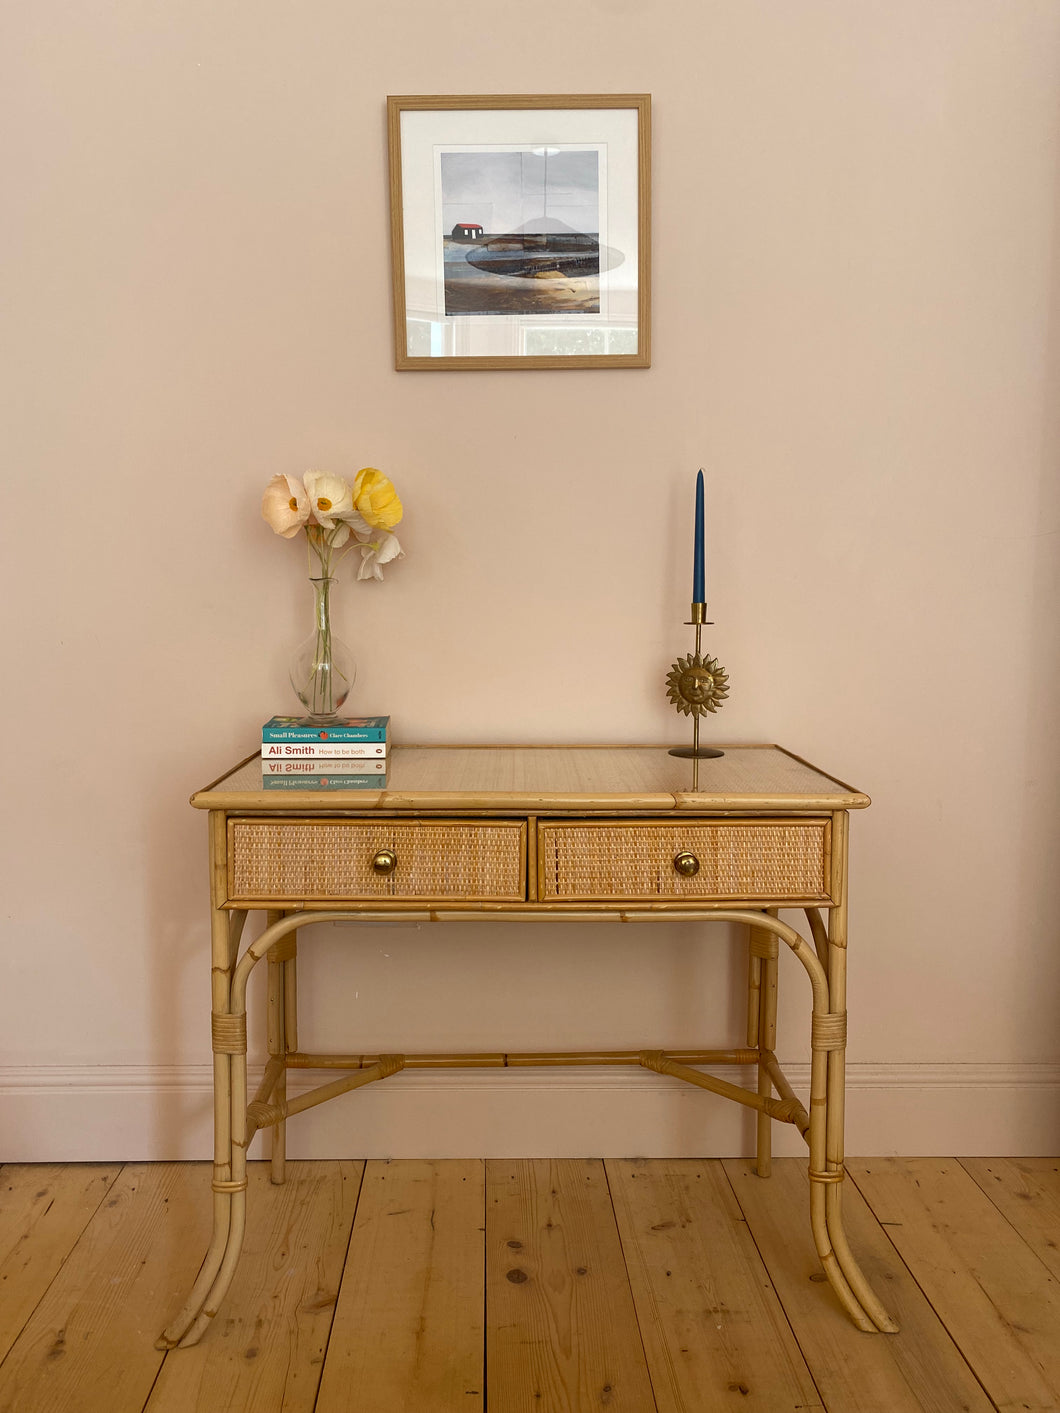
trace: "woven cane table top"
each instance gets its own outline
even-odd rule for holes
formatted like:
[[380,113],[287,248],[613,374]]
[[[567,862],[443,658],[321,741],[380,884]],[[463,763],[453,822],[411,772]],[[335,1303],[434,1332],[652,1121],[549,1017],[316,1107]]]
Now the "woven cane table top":
[[303,809],[369,812],[380,810],[472,810],[526,812],[579,810],[812,811],[866,807],[869,798],[776,745],[724,747],[724,756],[698,762],[698,791],[693,791],[693,762],[670,756],[665,746],[393,746],[385,776],[354,789],[265,790],[260,756],[254,755],[191,797],[195,808],[295,812]]

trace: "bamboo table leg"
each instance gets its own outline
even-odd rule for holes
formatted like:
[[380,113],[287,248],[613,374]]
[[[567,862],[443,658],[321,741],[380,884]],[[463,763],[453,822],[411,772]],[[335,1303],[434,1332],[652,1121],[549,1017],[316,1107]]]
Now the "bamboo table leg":
[[[753,914],[719,911],[713,915],[716,921],[744,921],[783,940],[801,961],[809,977],[812,989],[810,1106],[808,1127],[811,1229],[823,1269],[842,1304],[860,1330],[893,1332],[898,1328],[875,1297],[851,1252],[843,1230],[838,1188],[844,1177],[842,1161],[843,1108],[842,1064],[846,1032],[846,1010],[840,1010],[832,996],[845,1003],[845,947],[839,947],[840,935],[845,943],[845,909],[831,925],[834,939],[828,949],[829,971],[818,953],[792,928],[778,920],[775,909]],[[840,870],[845,867],[845,814],[836,831]],[[761,1047],[763,1021],[760,1002],[758,1036]],[[767,950],[760,942],[756,947],[764,959]],[[760,985],[765,962],[758,972]]]
[[[214,966],[215,992],[212,1024],[215,1058],[215,1203],[215,1234],[192,1292],[183,1308],[158,1341],[159,1348],[188,1347],[198,1342],[217,1312],[235,1274],[245,1234],[247,1181],[246,1152],[256,1127],[274,1123],[326,1099],[396,1073],[404,1064],[404,1056],[381,1056],[375,1064],[289,1102],[256,1102],[248,1107],[246,1000],[247,981],[255,965],[296,931],[305,914],[279,914],[236,962],[235,950],[245,914],[228,914],[214,907],[215,958],[221,953],[220,937],[225,937],[225,967]],[[321,912],[312,915],[312,921],[326,922],[344,920],[347,913]],[[267,1072],[264,1088],[274,1091],[276,1082]],[[229,927],[229,917],[241,919],[238,927]]]
[[[277,944],[281,944],[296,927],[282,912],[270,913],[265,931],[232,966],[226,1015],[214,1015],[214,1045],[228,1047],[230,1069],[226,1095],[229,1111],[230,1153],[229,1182],[225,1184],[230,1204],[229,1228],[222,1255],[194,1318],[178,1341],[183,1348],[196,1344],[217,1312],[234,1276],[245,1236],[247,1183],[246,1154],[252,1133],[248,1131],[246,994],[247,981],[253,966]],[[193,1296],[204,1283],[206,1263]]]
[[220,905],[225,898],[226,842],[224,816],[220,812],[211,812],[209,819],[213,910],[211,916],[211,993],[214,1024],[213,1070],[214,1098],[213,1227],[210,1244],[188,1299],[157,1341],[158,1348],[169,1349],[180,1343],[200,1312],[222,1264],[232,1233],[232,1201],[236,1186],[232,1177],[231,1050],[218,1043],[216,1018],[228,1014],[231,980],[246,913],[225,911]]
[[828,1228],[822,1184],[840,1180],[842,1175],[825,1174],[829,1098],[826,1042],[832,1020],[829,1008],[829,989],[827,973],[816,952],[794,929],[779,921],[773,910],[746,919],[756,929],[763,929],[788,945],[803,965],[809,977],[812,990],[811,1045],[812,1050],[808,1131],[810,1186],[810,1222],[815,1245],[825,1273],[842,1304],[858,1327],[867,1332],[877,1328],[851,1288],[833,1246]]
[[[830,911],[827,934],[830,1008],[836,1023],[827,1036],[827,1109],[825,1170],[830,1175],[825,1190],[826,1223],[831,1242],[843,1273],[860,1302],[879,1330],[896,1333],[898,1325],[887,1313],[871,1289],[850,1249],[843,1226],[841,1181],[844,1175],[847,909],[845,901]],[[846,898],[847,837],[848,817],[845,812],[833,816],[833,860],[842,880],[838,896]]]
[[231,1111],[231,1178],[227,1186],[231,1208],[229,1232],[222,1259],[194,1321],[180,1340],[181,1348],[196,1344],[218,1311],[220,1304],[230,1285],[240,1256],[245,1233],[247,1186],[246,1151],[248,1145],[247,1118],[246,1023],[245,1002],[241,1005],[234,995],[236,989],[233,984],[232,1009],[228,1015],[214,1018],[215,1038],[219,1030],[222,1042],[237,1046],[241,1039],[242,1049],[231,1054],[231,1080],[229,1088]]
[[[293,932],[269,950],[267,971],[268,983],[268,1052],[271,1063],[278,1062],[279,1068],[275,1084],[259,1096],[264,1102],[276,1101],[282,1109],[286,1107],[287,1091],[286,1055],[297,1046],[295,1006],[295,973],[297,950],[297,933]],[[270,1175],[273,1184],[282,1184],[285,1179],[286,1139],[286,1119],[282,1118],[273,1126]],[[269,911],[266,918],[269,926],[283,918],[283,912]]]
[[[774,1053],[776,1046],[776,1028],[779,940],[775,933],[756,930],[752,930],[750,945],[752,955],[759,963],[759,1017],[757,1029],[759,1050]],[[766,1179],[771,1173],[772,1147],[772,1119],[766,1111],[760,1110],[757,1117],[756,1146],[756,1173]],[[758,1065],[758,1093],[767,1098],[771,1097],[773,1088],[771,1075],[764,1058],[760,1057]],[[768,915],[776,918],[776,910],[769,910]]]

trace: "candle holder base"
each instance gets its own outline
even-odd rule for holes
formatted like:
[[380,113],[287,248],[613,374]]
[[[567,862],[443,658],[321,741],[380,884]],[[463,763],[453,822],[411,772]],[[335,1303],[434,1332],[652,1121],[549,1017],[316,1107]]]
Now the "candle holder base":
[[677,747],[669,749],[668,754],[675,757],[690,759],[700,759],[719,758],[724,756],[725,752],[719,749],[707,747],[696,747]]

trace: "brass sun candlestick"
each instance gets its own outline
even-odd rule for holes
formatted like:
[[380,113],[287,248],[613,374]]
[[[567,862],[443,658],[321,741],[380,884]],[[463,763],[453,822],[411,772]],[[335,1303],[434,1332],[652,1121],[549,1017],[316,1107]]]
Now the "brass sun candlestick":
[[[728,675],[715,658],[701,655],[701,635],[703,626],[712,626],[705,617],[706,604],[694,602],[691,606],[690,626],[695,626],[695,653],[676,660],[667,677],[668,696],[677,711],[693,717],[693,741],[691,747],[677,747],[668,752],[676,757],[698,759],[723,757],[724,751],[699,744],[700,717],[705,713],[715,713],[728,695]],[[698,772],[694,772],[694,788],[696,788]]]
[[672,666],[667,678],[668,697],[678,712],[693,717],[693,741],[691,747],[679,747],[669,750],[672,756],[693,759],[693,791],[698,790],[698,763],[700,759],[721,757],[725,752],[699,743],[700,718],[705,712],[716,713],[728,695],[728,676],[716,659],[702,654],[701,638],[703,626],[712,626],[706,615],[704,584],[703,475],[701,470],[697,478],[694,553],[693,597],[689,625],[695,628],[695,653],[678,659]]

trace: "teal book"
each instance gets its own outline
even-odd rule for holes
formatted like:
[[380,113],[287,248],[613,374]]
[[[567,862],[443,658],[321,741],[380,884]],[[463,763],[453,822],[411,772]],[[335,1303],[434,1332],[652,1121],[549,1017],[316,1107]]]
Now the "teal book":
[[306,725],[304,719],[294,716],[273,716],[262,728],[262,743],[386,743],[388,734],[389,716],[339,718],[333,723],[324,726]]
[[386,786],[386,775],[373,773],[353,775],[326,773],[316,774],[303,773],[299,774],[263,774],[263,790],[341,791],[362,790],[384,790]]

